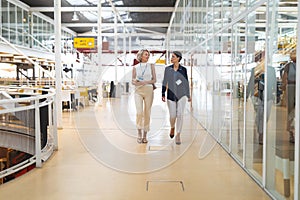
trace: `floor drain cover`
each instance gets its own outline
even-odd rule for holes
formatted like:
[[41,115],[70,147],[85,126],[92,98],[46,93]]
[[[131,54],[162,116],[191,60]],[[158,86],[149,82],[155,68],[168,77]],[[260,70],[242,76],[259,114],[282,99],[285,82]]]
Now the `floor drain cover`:
[[177,188],[179,190],[184,191],[184,186],[183,181],[177,180],[154,180],[150,181],[147,181],[146,186],[146,191],[149,191],[151,185],[151,190],[156,190],[156,188],[160,190],[168,190],[173,191]]
[[147,150],[152,151],[167,151],[172,150],[172,147],[170,146],[149,146],[149,149]]

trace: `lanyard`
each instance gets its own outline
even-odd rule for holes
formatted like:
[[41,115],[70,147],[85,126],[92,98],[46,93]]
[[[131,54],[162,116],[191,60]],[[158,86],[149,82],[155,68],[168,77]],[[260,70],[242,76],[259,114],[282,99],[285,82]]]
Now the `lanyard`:
[[[146,65],[143,71],[141,76],[144,77],[145,71],[147,67],[147,62]],[[140,68],[142,68],[141,63],[140,64]]]

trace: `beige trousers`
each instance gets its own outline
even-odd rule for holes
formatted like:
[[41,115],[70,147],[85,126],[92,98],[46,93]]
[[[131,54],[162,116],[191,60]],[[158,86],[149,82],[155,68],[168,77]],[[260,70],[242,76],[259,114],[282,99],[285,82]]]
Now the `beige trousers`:
[[150,130],[150,119],[151,109],[153,101],[153,97],[154,97],[153,93],[153,89],[152,85],[143,85],[145,86],[136,87],[135,94],[136,115],[136,123],[137,129],[141,129],[147,132]]

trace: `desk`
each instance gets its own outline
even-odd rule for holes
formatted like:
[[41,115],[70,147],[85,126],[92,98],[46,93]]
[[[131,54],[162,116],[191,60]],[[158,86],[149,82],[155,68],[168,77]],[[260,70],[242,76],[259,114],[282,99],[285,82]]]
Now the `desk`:
[[68,108],[71,112],[72,108],[74,110],[79,109],[81,95],[80,97],[80,91],[78,90],[62,90],[61,99],[62,104],[63,102],[67,102],[68,106]]
[[72,94],[74,94],[73,90],[62,90],[61,95],[62,110],[64,108],[64,104],[62,103],[67,102],[69,109],[70,112],[72,109]]

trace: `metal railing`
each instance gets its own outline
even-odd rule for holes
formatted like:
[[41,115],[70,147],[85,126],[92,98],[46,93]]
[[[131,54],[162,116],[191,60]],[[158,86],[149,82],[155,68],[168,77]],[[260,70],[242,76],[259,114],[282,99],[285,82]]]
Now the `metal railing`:
[[[2,138],[0,142],[0,146],[13,149],[23,142],[17,142],[23,139],[31,140],[32,144],[29,142],[25,143],[27,146],[29,154],[32,154],[31,158],[6,169],[0,172],[0,180],[23,169],[33,164],[37,167],[42,167],[42,161],[45,161],[52,155],[53,151],[57,149],[58,142],[57,141],[57,124],[56,117],[55,94],[55,89],[45,89],[30,87],[0,86],[0,115],[2,119],[1,126],[3,140]],[[20,131],[20,125],[28,131],[25,134]],[[42,144],[41,129],[42,129],[44,136],[45,144]],[[6,116],[9,116],[7,123],[4,123]],[[28,123],[28,120],[34,120],[34,122]],[[31,113],[28,115],[22,113],[22,112]],[[18,125],[14,131],[14,125]],[[46,124],[44,120],[48,120]],[[12,136],[15,140],[11,140]],[[5,137],[10,139],[5,139]],[[25,119],[30,118],[32,119]]]

